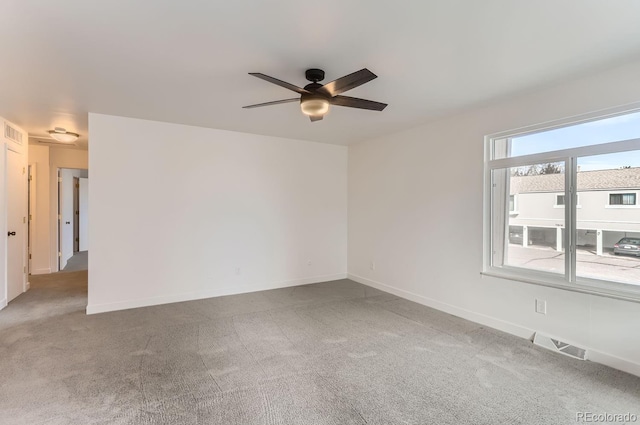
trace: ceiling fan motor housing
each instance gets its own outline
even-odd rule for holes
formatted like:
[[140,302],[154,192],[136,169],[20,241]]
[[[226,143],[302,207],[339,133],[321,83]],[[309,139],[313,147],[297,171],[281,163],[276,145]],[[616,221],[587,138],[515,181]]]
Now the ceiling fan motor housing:
[[315,82],[305,85],[304,88],[304,89],[312,93],[314,93],[318,91],[321,87],[324,87],[320,84]]

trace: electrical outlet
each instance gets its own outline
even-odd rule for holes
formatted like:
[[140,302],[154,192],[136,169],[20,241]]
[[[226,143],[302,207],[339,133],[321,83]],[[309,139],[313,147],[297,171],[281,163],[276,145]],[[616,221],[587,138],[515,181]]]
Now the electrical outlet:
[[535,309],[536,313],[543,314],[547,315],[546,314],[546,301],[537,299],[535,299]]
[[370,263],[370,270],[375,271],[375,263],[376,262],[372,261]]
[[238,266],[235,270],[235,274],[238,275],[242,274],[241,273],[241,268],[239,267]]

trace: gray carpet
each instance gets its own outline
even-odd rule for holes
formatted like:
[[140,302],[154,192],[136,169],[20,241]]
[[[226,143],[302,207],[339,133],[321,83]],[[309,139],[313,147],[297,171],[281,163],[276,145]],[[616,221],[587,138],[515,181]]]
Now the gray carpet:
[[465,321],[347,280],[96,315],[86,316],[86,271],[32,277],[32,290],[20,296],[0,313],[0,423],[5,424],[269,424],[335,424],[576,424],[576,412],[640,413],[640,379],[594,363],[576,361],[533,346],[530,342]]
[[76,253],[68,260],[66,265],[62,271],[68,272],[69,271],[79,271],[88,269],[88,251],[81,251]]

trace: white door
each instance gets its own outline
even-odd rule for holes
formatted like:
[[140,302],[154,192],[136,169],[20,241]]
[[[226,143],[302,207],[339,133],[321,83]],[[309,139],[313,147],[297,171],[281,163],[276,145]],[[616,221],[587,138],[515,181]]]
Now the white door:
[[24,254],[24,246],[26,238],[25,230],[27,225],[24,222],[24,212],[23,185],[25,182],[21,155],[8,149],[7,154],[7,227],[8,233],[7,238],[7,302],[11,301],[19,295],[24,292],[25,273]]
[[84,251],[88,250],[88,182],[88,178],[79,178],[79,196],[78,194],[79,201],[79,250]]

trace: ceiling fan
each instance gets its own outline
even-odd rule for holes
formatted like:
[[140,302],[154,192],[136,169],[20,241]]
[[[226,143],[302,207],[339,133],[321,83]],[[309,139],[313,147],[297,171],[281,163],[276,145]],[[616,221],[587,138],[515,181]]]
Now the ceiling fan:
[[317,82],[324,80],[325,72],[319,69],[309,69],[305,72],[305,76],[311,83],[302,88],[261,73],[250,73],[248,74],[301,94],[299,97],[245,106],[242,108],[253,108],[300,101],[302,113],[309,116],[312,122],[322,120],[324,115],[328,112],[330,104],[334,105],[379,111],[383,111],[387,104],[369,100],[339,95],[342,93],[357,87],[378,77],[365,68],[323,85]]

